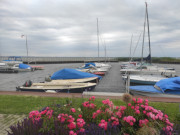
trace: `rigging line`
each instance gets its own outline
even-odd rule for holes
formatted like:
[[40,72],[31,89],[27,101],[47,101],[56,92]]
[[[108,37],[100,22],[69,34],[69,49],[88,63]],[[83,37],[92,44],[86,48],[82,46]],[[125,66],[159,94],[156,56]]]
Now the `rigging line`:
[[97,19],[97,36],[98,48],[98,58],[99,56],[99,32],[98,21],[98,17]]
[[130,48],[130,52],[129,61],[133,60],[132,59],[131,55],[131,51],[132,43],[133,35],[132,33],[131,39]]
[[[143,56],[144,44],[145,32],[146,20],[147,14],[145,13],[144,28],[143,35],[142,50],[141,61],[141,71],[142,69]],[[146,9],[146,11],[147,11],[147,10]]]
[[[101,40],[103,47],[105,51],[105,57],[106,57],[106,44],[105,44],[105,40],[103,40],[102,36],[100,35],[99,37],[100,37],[100,40]],[[104,42],[103,42],[104,41]]]
[[145,2],[146,4],[146,11],[147,19],[148,33],[149,44],[149,48],[150,62],[151,65],[151,52],[150,39],[150,35],[149,24],[148,11],[147,7],[148,8],[147,6],[147,2]]
[[140,33],[139,37],[134,50],[131,60],[133,58],[138,45],[140,40],[141,36],[142,33]]

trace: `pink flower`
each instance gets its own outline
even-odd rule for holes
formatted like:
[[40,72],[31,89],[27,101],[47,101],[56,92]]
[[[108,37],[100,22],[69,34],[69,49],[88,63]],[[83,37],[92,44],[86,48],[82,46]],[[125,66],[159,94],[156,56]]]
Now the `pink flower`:
[[93,109],[95,108],[95,104],[91,103],[90,103],[89,107]]
[[128,123],[129,123],[129,125],[133,126],[133,125],[136,121],[136,119],[132,116],[127,116],[129,117],[124,117],[123,120]]
[[133,122],[129,122],[130,125],[133,126]]
[[101,110],[100,110],[95,111],[99,114],[100,112],[101,114]]
[[85,122],[82,118],[78,118],[77,121],[77,126],[78,128],[82,128],[85,124]]
[[119,118],[123,117],[122,116],[122,113],[119,111],[115,113],[118,117]]
[[128,106],[131,106],[131,103],[128,103]]
[[80,118],[82,118],[82,115],[80,114],[77,116]]
[[47,110],[42,111],[40,112],[42,116],[43,115],[47,113]]
[[167,118],[168,118],[168,115],[165,114],[164,117]]
[[120,106],[120,110],[123,111],[127,108],[124,106]]
[[133,98],[134,103],[136,103],[136,98]]
[[112,121],[112,126],[114,126],[119,125],[119,121],[118,118],[112,116],[110,120],[108,121]]
[[94,112],[92,118],[95,119],[98,114]]
[[52,116],[53,110],[48,110],[46,114],[47,117],[48,115],[49,120]]
[[78,135],[72,130],[70,130],[69,133],[69,135]]
[[71,112],[75,113],[76,112],[75,108],[71,108]]
[[75,119],[70,115],[69,115],[67,119],[69,120],[67,120],[69,123],[74,122]]
[[95,96],[93,96],[89,98],[89,101],[93,100],[94,101],[95,100]]
[[145,101],[147,104],[149,102],[147,98]]
[[140,104],[144,103],[143,102],[143,99],[139,98],[138,99],[137,103]]
[[29,118],[32,119],[33,122],[38,121],[39,121],[41,117],[41,113],[38,112],[40,111],[35,110],[37,111],[31,111],[29,114]]
[[139,110],[139,106],[135,106],[135,110]]
[[98,126],[105,129],[106,131],[107,129],[107,122],[106,121],[102,119]]
[[145,124],[146,126],[149,121],[146,119],[142,120],[139,120],[139,126],[142,127],[143,127]]
[[173,128],[170,126],[166,126],[168,127],[164,127],[163,129],[167,135],[172,135]]
[[71,130],[76,128],[76,126],[75,122],[70,122],[72,123],[68,124],[68,128]]
[[87,101],[81,104],[85,107],[89,107],[89,101]]
[[92,96],[92,99],[95,99],[95,96]]
[[83,128],[79,128],[81,129],[77,131],[77,134],[81,133],[80,134],[85,132],[85,129]]
[[146,114],[146,111],[143,111],[143,114]]
[[138,110],[135,111],[136,114],[140,114],[140,111]]

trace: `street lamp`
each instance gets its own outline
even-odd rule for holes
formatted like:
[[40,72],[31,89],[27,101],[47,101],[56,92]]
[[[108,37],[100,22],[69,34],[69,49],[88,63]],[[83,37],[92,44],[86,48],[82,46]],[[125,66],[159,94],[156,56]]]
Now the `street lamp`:
[[[21,35],[21,38],[26,37],[26,44],[27,56],[27,62],[28,60],[28,50],[27,39],[27,35]],[[29,62],[28,63],[29,65]]]

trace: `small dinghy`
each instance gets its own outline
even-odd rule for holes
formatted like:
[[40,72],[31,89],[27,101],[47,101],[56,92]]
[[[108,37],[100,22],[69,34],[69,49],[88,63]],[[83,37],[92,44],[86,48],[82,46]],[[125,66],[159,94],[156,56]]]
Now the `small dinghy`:
[[66,81],[62,82],[54,81],[50,82],[36,83],[32,83],[32,81],[26,81],[24,85],[23,86],[19,86],[16,88],[18,92],[19,91],[24,91],[41,92],[49,92],[54,93],[58,92],[73,93],[82,93],[84,91],[89,91],[93,90],[96,85],[96,83],[82,83],[70,82]]

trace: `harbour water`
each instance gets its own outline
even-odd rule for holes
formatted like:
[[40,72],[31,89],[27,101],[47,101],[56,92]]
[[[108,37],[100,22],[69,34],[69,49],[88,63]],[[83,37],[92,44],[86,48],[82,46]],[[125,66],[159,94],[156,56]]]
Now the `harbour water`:
[[[73,64],[68,63],[64,64],[39,64],[37,65],[44,66],[44,70],[39,70],[32,72],[28,72],[10,73],[0,73],[0,91],[16,91],[16,87],[19,86],[23,85],[27,80],[32,80],[32,82],[43,82],[45,81],[45,77],[47,77],[51,75],[55,72],[61,69],[66,68],[79,68],[77,67],[82,66],[83,63],[71,63]],[[121,77],[120,70],[120,64],[122,63],[115,62],[111,62],[113,63],[108,63],[112,65],[112,67],[108,73],[106,75],[100,82],[96,87],[94,90],[96,92],[114,92],[119,93],[125,92],[125,87],[123,81]],[[176,75],[180,76],[180,65],[176,64],[154,64],[162,67],[171,67],[175,68],[176,72]]]

